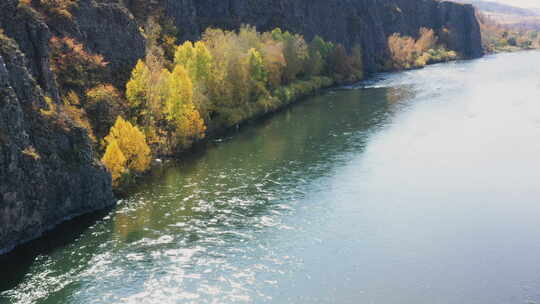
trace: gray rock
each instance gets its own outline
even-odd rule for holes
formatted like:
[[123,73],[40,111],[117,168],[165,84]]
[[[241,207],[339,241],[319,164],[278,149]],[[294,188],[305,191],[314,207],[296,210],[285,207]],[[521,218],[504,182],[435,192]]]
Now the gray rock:
[[[65,219],[113,205],[115,201],[112,192],[110,176],[95,157],[86,131],[78,127],[63,114],[47,114],[41,110],[49,110],[44,94],[50,95],[54,104],[54,80],[48,66],[48,49],[47,45],[49,34],[46,25],[31,17],[24,19],[19,26],[14,21],[7,26],[12,34],[20,34],[18,41],[0,36],[0,254],[23,242],[35,238]],[[16,19],[21,12],[7,2],[0,6],[1,14],[13,13]],[[25,46],[28,52],[25,56],[17,42]]]
[[476,19],[474,9],[471,5],[458,4],[453,2],[432,0],[260,0],[256,1],[240,0],[165,0],[165,12],[174,20],[183,40],[191,40],[199,38],[201,33],[209,26],[231,29],[239,28],[243,24],[255,25],[260,30],[270,30],[276,27],[303,34],[308,40],[317,34],[330,41],[341,43],[348,47],[358,43],[363,47],[365,64],[369,72],[379,71],[389,57],[387,37],[396,32],[417,37],[420,27],[428,27],[440,32],[444,27],[450,31],[449,48],[457,51],[467,58],[474,58],[482,56],[482,51],[479,25]]

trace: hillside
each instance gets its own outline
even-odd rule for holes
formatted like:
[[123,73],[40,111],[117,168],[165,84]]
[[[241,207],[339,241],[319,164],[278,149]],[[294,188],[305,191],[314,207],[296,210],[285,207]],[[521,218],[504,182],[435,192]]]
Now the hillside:
[[540,9],[516,7],[495,2],[480,0],[458,0],[458,2],[469,3],[473,5],[487,17],[500,24],[510,26],[521,29],[540,29]]

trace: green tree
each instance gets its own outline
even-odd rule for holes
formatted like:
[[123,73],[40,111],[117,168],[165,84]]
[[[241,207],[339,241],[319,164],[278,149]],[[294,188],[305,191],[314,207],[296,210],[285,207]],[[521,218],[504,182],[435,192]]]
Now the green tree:
[[253,48],[248,51],[250,75],[253,80],[264,83],[268,82],[268,74],[262,55],[255,49]]
[[310,52],[308,60],[306,62],[305,70],[307,75],[310,76],[316,76],[320,75],[323,70],[324,62],[322,57],[319,51],[314,49],[310,49]]
[[191,63],[194,57],[194,53],[195,53],[193,44],[191,41],[187,41],[180,45],[178,46],[175,53],[174,60],[175,65],[182,65],[186,67],[188,67]]
[[193,78],[197,83],[206,84],[208,80],[212,71],[212,64],[213,60],[212,56],[210,52],[203,42],[200,41],[195,43],[194,50],[195,55],[193,61],[190,65],[191,74]]

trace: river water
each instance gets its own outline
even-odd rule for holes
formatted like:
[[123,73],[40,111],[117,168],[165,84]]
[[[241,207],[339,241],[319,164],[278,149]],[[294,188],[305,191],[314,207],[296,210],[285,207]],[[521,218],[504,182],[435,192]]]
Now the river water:
[[540,52],[526,52],[493,56],[477,60],[436,65],[420,70],[382,75],[357,87],[332,91],[307,100],[276,115],[214,142],[178,163],[168,163],[156,171],[134,193],[122,201],[115,209],[68,223],[46,237],[0,259],[0,303],[378,303],[389,304],[480,303],[540,303]]

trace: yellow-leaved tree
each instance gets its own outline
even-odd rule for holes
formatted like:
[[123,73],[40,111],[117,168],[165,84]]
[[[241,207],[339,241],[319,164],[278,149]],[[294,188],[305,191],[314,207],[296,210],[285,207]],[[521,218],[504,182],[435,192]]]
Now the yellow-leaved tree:
[[196,108],[193,102],[193,84],[187,71],[182,65],[177,65],[169,77],[167,92],[165,99],[165,106],[168,120],[175,122],[178,140],[181,147],[187,147],[195,140],[204,138],[206,128],[199,112]]
[[105,153],[101,161],[107,167],[111,174],[114,186],[117,186],[119,181],[123,174],[126,170],[125,163],[126,165],[126,159],[119,147],[117,141],[113,139],[108,145]]
[[[151,152],[149,147],[147,144],[145,136],[138,128],[119,116],[111,129],[109,135],[105,136],[105,141],[107,144],[107,149],[102,161],[113,174],[113,180],[115,180],[115,172],[121,172],[120,175],[116,175],[117,179],[124,172],[128,169],[128,172],[132,170],[136,172],[143,172],[148,169],[151,159]],[[124,158],[123,162],[116,149],[120,151]],[[119,170],[120,166],[122,162],[124,170]]]
[[175,65],[182,65],[188,72],[192,80],[199,85],[204,85],[210,75],[212,67],[212,55],[202,40],[194,44],[190,41],[186,41],[185,43],[177,47],[174,61]]
[[149,89],[149,82],[150,72],[143,60],[139,60],[136,65],[132,72],[132,76],[130,80],[126,86],[126,96],[128,100],[131,107],[136,108],[140,107],[146,104],[147,97]]

